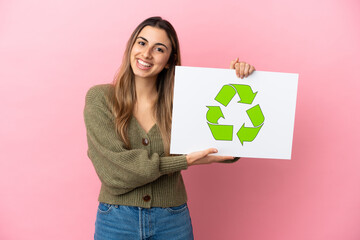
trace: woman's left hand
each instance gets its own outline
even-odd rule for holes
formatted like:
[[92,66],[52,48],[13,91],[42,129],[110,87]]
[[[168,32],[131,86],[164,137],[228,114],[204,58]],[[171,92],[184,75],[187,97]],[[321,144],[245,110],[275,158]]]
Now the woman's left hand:
[[245,77],[247,77],[255,70],[254,66],[251,65],[245,62],[239,62],[239,58],[238,58],[235,60],[231,61],[230,68],[231,69],[235,69],[236,71],[236,75],[242,79]]

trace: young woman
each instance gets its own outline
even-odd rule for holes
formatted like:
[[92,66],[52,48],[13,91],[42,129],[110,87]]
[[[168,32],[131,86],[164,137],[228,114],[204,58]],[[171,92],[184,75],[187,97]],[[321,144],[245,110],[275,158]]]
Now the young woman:
[[[212,148],[179,156],[173,156],[169,154],[169,150],[175,65],[181,65],[179,43],[175,30],[169,22],[159,17],[152,17],[142,22],[133,32],[128,42],[120,69],[114,80],[114,84],[105,84],[92,87],[87,93],[84,116],[87,131],[88,149],[88,154],[102,183],[99,198],[99,203],[95,225],[95,239],[147,239],[182,240],[193,239],[192,225],[187,205],[187,197],[181,173],[190,166],[200,164],[209,164],[215,162],[233,162],[238,159],[230,156],[214,156],[217,150]],[[236,69],[236,73],[240,78],[246,77],[254,71],[254,67],[237,59],[230,64],[230,68]]]

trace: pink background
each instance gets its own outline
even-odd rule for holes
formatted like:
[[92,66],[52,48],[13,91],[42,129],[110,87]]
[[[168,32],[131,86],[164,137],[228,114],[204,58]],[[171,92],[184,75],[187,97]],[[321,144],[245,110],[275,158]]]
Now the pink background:
[[360,82],[358,72],[360,65],[360,4],[359,0],[295,1],[280,0],[176,1],[102,1],[98,0],[56,1],[37,0],[31,1],[2,1],[0,3],[0,101],[2,111],[0,121],[0,240],[35,239],[91,239],[93,236],[98,194],[100,183],[86,154],[87,146],[82,113],[86,91],[91,85],[110,82],[120,62],[127,39],[138,23],[149,16],[160,15],[172,22],[177,30],[181,44],[183,65],[190,66],[227,68],[231,60],[237,57],[254,65],[256,70],[299,73],[299,78],[292,161],[269,159],[241,159],[237,164],[197,166],[183,172],[187,186],[190,208],[196,239],[217,240],[221,239],[272,240],[360,240],[360,197],[359,124]]

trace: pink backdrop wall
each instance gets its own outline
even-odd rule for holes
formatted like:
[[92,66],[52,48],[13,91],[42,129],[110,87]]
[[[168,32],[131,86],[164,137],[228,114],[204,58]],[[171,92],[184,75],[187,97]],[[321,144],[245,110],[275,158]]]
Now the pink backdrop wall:
[[125,44],[131,32],[140,21],[150,16],[160,15],[171,21],[179,33],[183,57],[183,65],[208,67],[227,68],[231,60],[237,57],[254,65],[257,70],[300,73],[296,111],[292,161],[269,159],[242,159],[234,165],[216,165],[192,167],[184,173],[196,239],[297,240],[360,240],[360,168],[358,139],[360,132],[359,124],[360,82],[358,75],[360,64],[360,4],[358,0],[296,1],[277,0],[177,1],[171,4],[169,0],[145,1],[101,1],[97,0],[59,1],[2,1],[0,3],[0,101],[1,105],[0,132],[0,240],[35,239],[89,239],[93,237],[97,200],[100,183],[86,154],[87,146],[82,114],[85,94],[88,88],[95,84],[110,82],[120,62]]

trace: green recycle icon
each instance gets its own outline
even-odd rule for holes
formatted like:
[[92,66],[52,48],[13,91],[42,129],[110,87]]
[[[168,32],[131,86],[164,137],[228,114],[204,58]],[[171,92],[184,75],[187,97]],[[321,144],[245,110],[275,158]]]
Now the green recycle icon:
[[[215,98],[217,102],[226,107],[237,93],[240,99],[239,103],[251,105],[257,93],[252,91],[251,87],[247,85],[237,84],[229,84],[223,86]],[[258,134],[264,123],[265,118],[258,103],[258,105],[249,108],[246,112],[253,126],[245,126],[245,122],[237,132],[237,136],[242,145],[244,145],[244,142],[251,142],[255,139]],[[206,115],[207,123],[215,140],[233,141],[233,125],[221,125],[217,123],[220,118],[225,118],[219,106],[207,106],[208,110]]]

